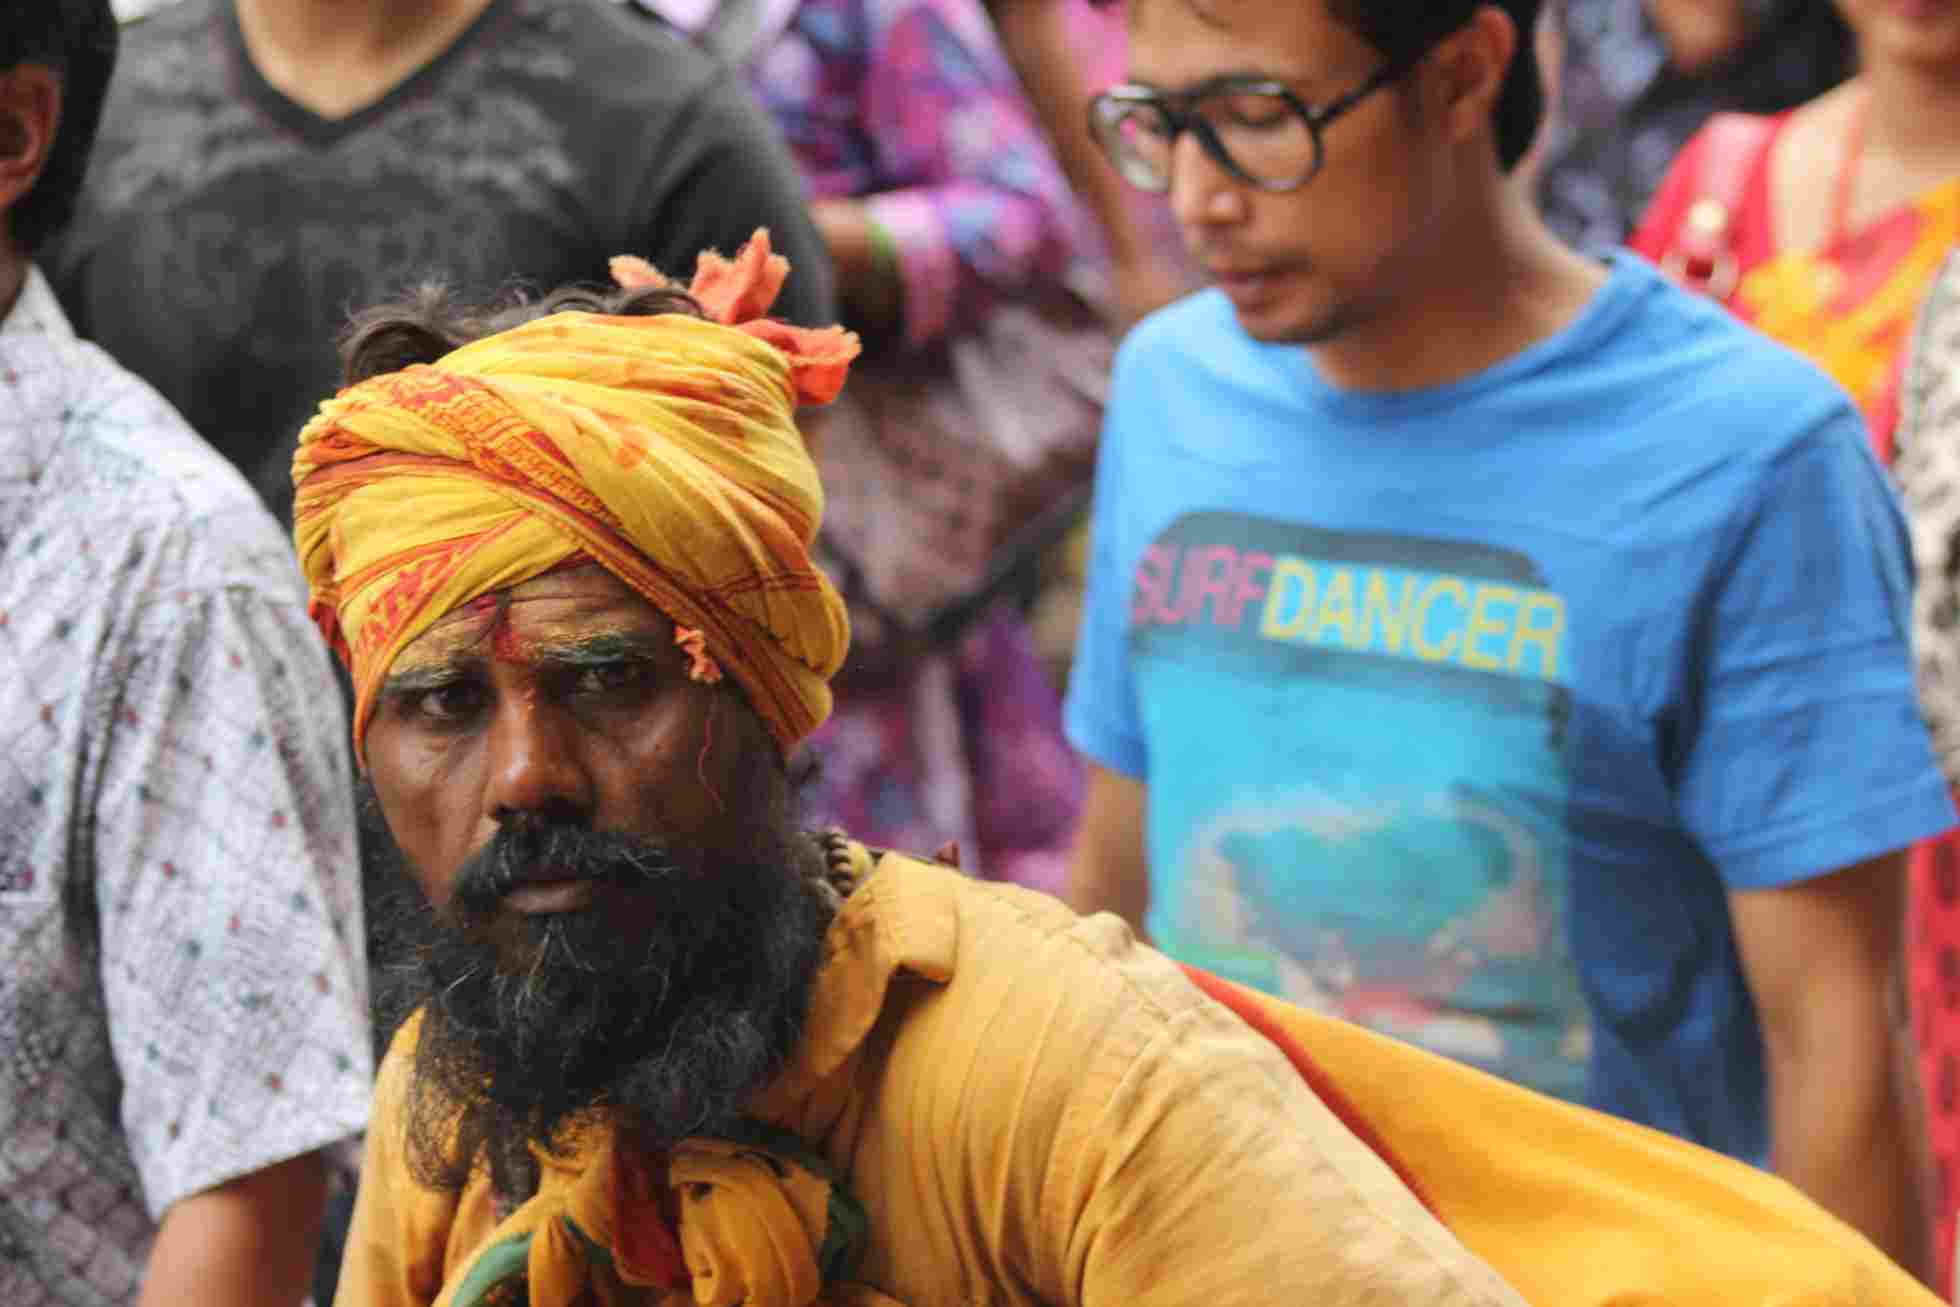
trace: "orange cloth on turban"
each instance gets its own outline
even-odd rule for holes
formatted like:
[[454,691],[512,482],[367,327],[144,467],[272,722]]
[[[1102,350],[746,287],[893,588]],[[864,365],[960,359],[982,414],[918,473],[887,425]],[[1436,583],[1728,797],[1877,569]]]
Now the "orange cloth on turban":
[[[381,683],[400,652],[441,617],[475,598],[519,584],[576,558],[590,557],[676,622],[701,667],[707,659],[732,674],[786,751],[828,717],[829,683],[848,649],[844,603],[808,554],[823,509],[823,490],[794,418],[795,405],[835,399],[859,347],[855,334],[761,321],[789,271],[761,231],[733,261],[704,253],[691,289],[713,321],[675,314],[633,318],[562,312],[471,343],[435,362],[358,383],[327,402],[302,433],[294,462],[296,546],[312,595],[312,615],[354,676],[357,754]],[[658,279],[642,262],[619,260],[618,278],[629,287]]]

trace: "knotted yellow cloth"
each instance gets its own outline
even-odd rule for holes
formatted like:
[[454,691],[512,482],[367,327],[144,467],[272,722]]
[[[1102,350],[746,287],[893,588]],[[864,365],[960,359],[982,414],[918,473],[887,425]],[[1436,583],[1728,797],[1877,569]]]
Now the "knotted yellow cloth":
[[[611,1130],[595,1127],[566,1158],[542,1153],[540,1190],[501,1223],[465,1271],[448,1285],[435,1307],[480,1307],[521,1276],[532,1307],[573,1307],[593,1301],[608,1307],[641,1300],[640,1290],[654,1289],[662,1300],[705,1307],[809,1307],[823,1295],[827,1282],[847,1273],[869,1234],[863,1210],[816,1156],[790,1135],[750,1122],[751,1139],[689,1139],[663,1160],[639,1162],[622,1149]],[[863,1296],[846,1293],[826,1300],[863,1302]]]
[[[828,717],[829,683],[848,649],[844,603],[808,554],[822,516],[823,492],[793,415],[797,404],[835,399],[860,344],[839,327],[812,332],[763,319],[790,270],[761,230],[733,261],[704,253],[690,289],[711,318],[558,313],[466,345],[435,362],[360,382],[325,403],[303,431],[294,463],[296,548],[311,591],[313,620],[350,668],[356,691],[354,739],[358,755],[381,681],[402,649],[455,608],[584,556],[606,568],[672,620],[707,678],[727,668],[786,751]],[[614,274],[628,287],[658,280],[642,261],[617,260]]]

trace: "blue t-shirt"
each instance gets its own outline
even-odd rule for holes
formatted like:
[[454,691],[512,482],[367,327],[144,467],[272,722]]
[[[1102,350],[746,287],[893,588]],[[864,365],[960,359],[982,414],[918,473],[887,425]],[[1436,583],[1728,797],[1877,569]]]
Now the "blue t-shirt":
[[1767,1152],[1762,1046],[1730,929],[1726,893],[1786,885],[1898,848],[1950,825],[1952,811],[1917,712],[1906,647],[1909,557],[1902,517],[1849,399],[1811,366],[1627,257],[1569,327],[1480,375],[1436,389],[1387,394],[1342,392],[1321,381],[1304,349],[1254,342],[1220,293],[1205,292],[1147,320],[1121,350],[1098,473],[1089,593],[1067,711],[1071,738],[1103,767],[1147,782],[1152,937],[1175,957],[1518,1079],[1753,1160]]

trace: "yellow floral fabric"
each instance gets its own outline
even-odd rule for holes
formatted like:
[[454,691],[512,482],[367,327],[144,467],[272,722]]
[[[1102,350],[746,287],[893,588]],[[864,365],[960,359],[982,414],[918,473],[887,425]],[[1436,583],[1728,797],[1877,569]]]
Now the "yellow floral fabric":
[[294,463],[295,540],[319,625],[354,675],[357,752],[380,685],[398,653],[438,619],[478,596],[506,589],[579,557],[597,561],[706,646],[695,652],[728,669],[787,751],[829,715],[829,680],[845,657],[849,629],[841,599],[809,556],[824,504],[817,473],[795,421],[796,405],[834,397],[858,345],[848,332],[807,332],[760,319],[789,269],[762,233],[732,261],[705,254],[693,288],[716,321],[671,314],[641,318],[559,313],[477,341],[430,364],[363,381],[328,401],[304,431]]
[[1745,272],[1731,300],[1736,311],[1766,334],[1807,356],[1847,389],[1869,420],[1882,449],[1889,445],[1894,387],[1905,345],[1926,292],[1948,254],[1960,245],[1960,179],[1930,190],[1884,218],[1820,250],[1790,250],[1777,253]]

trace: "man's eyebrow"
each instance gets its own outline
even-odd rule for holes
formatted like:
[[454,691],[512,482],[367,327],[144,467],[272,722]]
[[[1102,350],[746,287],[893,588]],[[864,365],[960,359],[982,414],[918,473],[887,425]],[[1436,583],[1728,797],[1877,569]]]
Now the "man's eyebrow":
[[625,661],[675,656],[673,639],[654,631],[617,631],[585,636],[539,639],[533,643],[532,651],[535,662],[570,668],[610,665]]
[[1312,80],[1303,77],[1282,75],[1268,69],[1244,68],[1218,73],[1184,88],[1170,88],[1144,77],[1131,75],[1125,84],[1161,93],[1188,97],[1205,95],[1225,88],[1250,83],[1276,83],[1292,87],[1304,84]]
[[385,680],[379,692],[385,697],[412,695],[446,687],[467,675],[476,659],[463,659],[451,661],[435,662],[392,672]]
[[[536,665],[560,669],[606,666],[628,661],[676,657],[673,641],[654,631],[621,631],[582,636],[544,637],[531,641],[523,659]],[[445,688],[480,670],[485,659],[475,652],[394,671],[385,680],[379,693],[386,698],[410,696]]]

